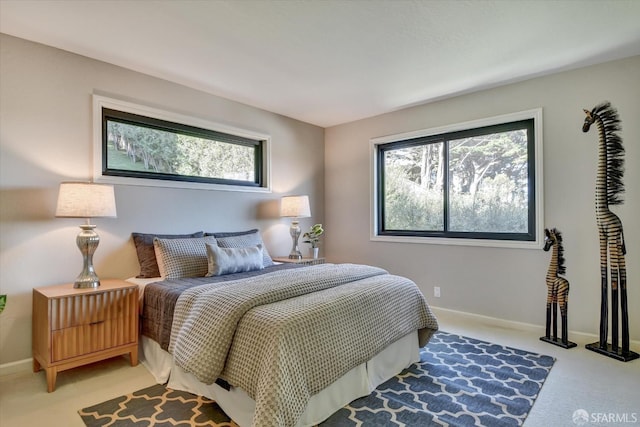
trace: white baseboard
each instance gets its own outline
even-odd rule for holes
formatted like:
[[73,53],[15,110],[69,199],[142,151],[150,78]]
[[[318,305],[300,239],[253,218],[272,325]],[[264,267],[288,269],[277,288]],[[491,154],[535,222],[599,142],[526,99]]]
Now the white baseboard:
[[444,316],[448,314],[470,320],[490,326],[495,326],[519,330],[526,331],[536,332],[544,329],[544,327],[537,325],[521,322],[512,321],[499,318],[471,313],[446,308],[430,306],[436,316],[440,315]]
[[2,377],[17,373],[31,372],[33,368],[33,358],[25,359],[13,362],[2,364],[0,364],[0,377]]
[[[437,318],[439,313],[443,316],[448,314],[467,319],[471,321],[484,324],[484,325],[518,330],[532,332],[540,334],[544,334],[545,326],[502,319],[488,316],[465,312],[444,308],[431,306]],[[595,334],[569,330],[569,335],[576,337],[580,337],[580,341],[588,342],[591,341],[596,342],[599,340],[599,336]],[[636,347],[640,346],[640,340],[630,340],[630,345]]]

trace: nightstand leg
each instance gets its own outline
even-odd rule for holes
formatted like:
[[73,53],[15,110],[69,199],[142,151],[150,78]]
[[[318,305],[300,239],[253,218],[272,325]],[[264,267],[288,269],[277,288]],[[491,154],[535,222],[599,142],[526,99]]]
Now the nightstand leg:
[[55,390],[55,386],[57,375],[57,371],[56,367],[52,367],[50,368],[46,368],[47,386],[47,391],[50,393],[54,391]]
[[137,366],[138,362],[138,348],[137,346],[129,353],[130,355],[130,360],[131,366]]
[[36,373],[40,371],[41,370],[41,366],[40,364],[34,356],[33,361],[33,372]]

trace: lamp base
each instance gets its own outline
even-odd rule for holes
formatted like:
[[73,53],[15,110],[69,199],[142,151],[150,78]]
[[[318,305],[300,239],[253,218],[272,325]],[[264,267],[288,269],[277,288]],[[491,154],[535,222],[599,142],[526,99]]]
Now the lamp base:
[[299,226],[299,222],[297,220],[293,220],[290,229],[290,234],[292,238],[292,247],[291,251],[289,255],[289,259],[302,259],[302,255],[299,249],[298,244],[298,240],[301,233],[301,230]]
[[100,286],[100,282],[98,277],[95,273],[92,261],[93,255],[99,243],[99,236],[94,230],[96,226],[89,224],[84,224],[79,227],[83,230],[77,235],[76,242],[83,256],[83,269],[74,282],[74,288],[96,288]]
[[96,288],[100,286],[100,280],[96,277],[95,279],[89,278],[84,278],[82,279],[78,278],[74,283],[74,288]]

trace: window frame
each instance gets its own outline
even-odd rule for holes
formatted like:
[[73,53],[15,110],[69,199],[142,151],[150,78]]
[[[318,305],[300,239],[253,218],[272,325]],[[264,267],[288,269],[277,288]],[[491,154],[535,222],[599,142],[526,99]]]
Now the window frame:
[[[270,153],[271,139],[269,135],[228,126],[202,119],[129,102],[93,94],[93,137],[94,141],[93,166],[94,181],[115,184],[231,191],[250,192],[271,192],[270,165]],[[189,134],[204,138],[227,138],[224,142],[255,146],[255,182],[218,178],[198,177],[183,175],[133,171],[107,168],[106,124],[109,117],[115,121],[173,132]]]
[[[434,244],[541,249],[544,243],[543,202],[543,177],[542,150],[543,146],[542,123],[542,108],[529,110],[439,127],[374,138],[370,140],[371,176],[370,240],[375,241]],[[533,230],[529,233],[491,233],[473,232],[435,231],[384,230],[382,226],[382,206],[380,202],[384,192],[382,171],[383,153],[391,144],[402,145],[420,144],[425,141],[434,142],[443,141],[443,135],[468,132],[492,126],[506,125],[533,119],[532,128],[535,141],[528,146],[529,189],[533,186],[533,190],[529,195],[530,206],[529,211],[529,223],[533,222]],[[447,166],[445,177],[450,173]]]

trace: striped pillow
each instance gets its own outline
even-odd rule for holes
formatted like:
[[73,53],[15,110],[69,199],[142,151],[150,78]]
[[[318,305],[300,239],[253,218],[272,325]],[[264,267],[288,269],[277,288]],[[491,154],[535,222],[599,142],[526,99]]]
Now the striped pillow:
[[215,238],[211,236],[206,237],[196,238],[163,239],[154,238],[154,248],[161,277],[165,279],[169,279],[189,277],[204,277],[208,271],[208,261],[207,256],[206,243],[211,243],[215,244]]

